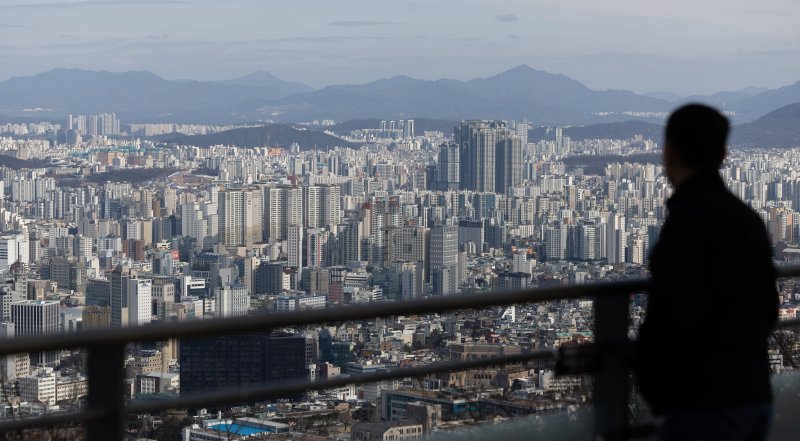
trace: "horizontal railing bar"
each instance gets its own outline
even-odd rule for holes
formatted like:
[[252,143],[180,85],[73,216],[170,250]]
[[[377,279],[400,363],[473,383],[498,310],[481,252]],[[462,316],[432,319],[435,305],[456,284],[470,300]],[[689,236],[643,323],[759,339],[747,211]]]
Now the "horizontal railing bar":
[[776,267],[776,271],[779,278],[783,278],[800,277],[800,265],[795,265],[789,266],[781,265]]
[[10,420],[0,420],[0,434],[7,432],[46,426],[54,426],[67,423],[79,422],[84,423],[96,421],[106,418],[111,414],[107,411],[91,411],[87,410],[79,413],[73,413],[53,415],[47,415],[39,417],[32,417]]
[[782,320],[777,322],[776,327],[777,328],[799,327],[800,327],[800,319],[791,319],[787,320]]
[[106,346],[137,341],[153,341],[157,340],[259,331],[284,327],[402,315],[441,312],[513,304],[626,294],[647,289],[649,281],[642,279],[560,287],[523,290],[474,295],[460,295],[402,302],[344,306],[276,314],[256,314],[247,316],[207,320],[195,320],[177,323],[166,323],[134,327],[84,331],[73,333],[0,340],[0,355],[13,353],[42,351],[74,347]]
[[[151,341],[169,338],[215,335],[240,332],[248,332],[283,327],[401,315],[439,312],[523,303],[570,299],[627,293],[647,290],[649,283],[647,279],[630,280],[548,288],[544,288],[474,295],[460,295],[404,302],[345,306],[277,314],[258,314],[241,317],[207,320],[198,320],[176,323],[165,323],[146,326],[85,331],[74,333],[8,339],[0,341],[0,355],[14,353],[40,351],[86,346],[121,344],[136,341]],[[781,266],[776,268],[779,277],[800,277],[800,266]]]
[[485,359],[437,363],[429,365],[397,369],[381,372],[351,376],[339,376],[324,380],[309,382],[304,380],[288,381],[281,381],[276,384],[255,385],[227,390],[200,393],[169,400],[135,400],[128,403],[127,412],[131,414],[139,414],[171,409],[199,407],[207,406],[211,404],[234,403],[271,399],[306,391],[326,389],[354,384],[364,384],[393,379],[424,376],[442,372],[447,372],[481,368],[525,362],[535,360],[554,360],[557,352],[550,350],[539,350],[528,353],[510,355]]
[[[644,279],[622,281],[466,296],[462,295],[389,304],[362,305],[278,314],[264,314],[234,318],[196,321],[131,328],[89,331],[69,334],[53,335],[4,340],[0,346],[0,354],[48,350],[84,346],[88,347],[142,341],[254,331],[280,327],[411,314],[438,312],[513,304],[624,294],[647,290],[649,281]],[[444,372],[555,358],[554,351],[537,351],[531,353],[477,360],[450,362],[348,377],[343,376],[312,382],[298,381],[197,394],[166,401],[135,400],[128,403],[126,410],[129,414],[143,413],[176,408],[195,407],[224,402],[240,402],[267,399],[309,390],[334,388],[351,384],[361,384],[399,378],[415,377]],[[4,432],[80,421],[85,423],[108,417],[108,411],[85,411],[77,414],[52,415],[0,422],[0,433]],[[800,277],[800,266],[776,267],[778,277]],[[777,328],[800,326],[800,318],[778,322]]]

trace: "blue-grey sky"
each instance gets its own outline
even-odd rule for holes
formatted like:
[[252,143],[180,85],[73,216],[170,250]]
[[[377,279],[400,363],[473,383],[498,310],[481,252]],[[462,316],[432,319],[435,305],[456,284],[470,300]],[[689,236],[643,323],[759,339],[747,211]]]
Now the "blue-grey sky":
[[794,0],[429,0],[396,1],[374,0],[63,0],[0,0],[0,81],[16,75],[29,75],[61,66],[115,71],[148,70],[164,77],[209,80],[234,78],[258,69],[267,70],[284,79],[302,81],[316,87],[344,83],[359,83],[401,74],[425,79],[485,77],[522,64],[572,77],[595,89],[629,89],[637,92],[660,91],[686,94],[733,90],[749,86],[775,87],[800,81],[800,1]]

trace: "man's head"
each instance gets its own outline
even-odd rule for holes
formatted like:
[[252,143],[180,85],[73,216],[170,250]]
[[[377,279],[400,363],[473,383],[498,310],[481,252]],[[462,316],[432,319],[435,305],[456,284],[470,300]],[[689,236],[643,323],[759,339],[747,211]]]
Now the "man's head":
[[675,186],[679,185],[688,178],[699,172],[719,169],[726,155],[726,142],[730,127],[728,119],[715,109],[701,104],[688,104],[674,111],[669,117],[665,131],[664,164],[668,178]]

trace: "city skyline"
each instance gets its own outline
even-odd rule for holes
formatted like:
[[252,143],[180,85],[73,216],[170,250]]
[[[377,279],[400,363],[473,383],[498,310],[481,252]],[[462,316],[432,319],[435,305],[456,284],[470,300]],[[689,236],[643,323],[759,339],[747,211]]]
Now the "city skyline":
[[[606,0],[457,0],[264,2],[255,0],[0,0],[0,320],[0,430],[64,421],[63,439],[182,439],[188,441],[307,438],[332,441],[477,439],[558,434],[562,439],[625,438],[663,424],[639,369],[653,323],[663,320],[665,338],[649,345],[670,359],[654,379],[686,400],[689,409],[708,398],[751,397],[758,403],[774,395],[775,415],[787,415],[786,396],[797,402],[797,387],[783,387],[800,372],[800,209],[800,2],[777,0],[755,7],[746,0]],[[757,319],[744,300],[751,293],[769,301],[770,317],[755,329],[737,325]],[[773,439],[794,439],[798,425],[790,418],[774,418]],[[671,303],[669,317],[652,308]],[[747,395],[758,379],[763,393]],[[21,434],[39,440],[38,427]]]
[[[531,127],[528,121],[464,121],[447,132],[421,129],[419,120],[384,120],[337,138],[342,143],[330,149],[170,143],[137,137],[115,137],[103,132],[122,126],[114,114],[74,115],[63,124],[22,124],[41,136],[0,137],[0,157],[14,157],[20,167],[6,167],[0,179],[0,298],[3,314],[0,333],[8,338],[61,333],[205,321],[211,327],[220,319],[354,306],[442,300],[449,296],[493,296],[502,291],[637,280],[647,274],[650,250],[656,245],[674,189],[660,164],[659,140],[640,134],[622,138],[572,138],[569,128],[553,128],[541,139],[524,141]],[[126,401],[155,396],[182,398],[196,392],[333,379],[349,374],[353,385],[281,395],[288,399],[251,407],[251,403],[216,403],[206,408],[236,414],[223,420],[212,412],[168,429],[201,441],[233,424],[254,432],[283,431],[358,440],[365,433],[391,434],[402,429],[413,440],[440,430],[473,428],[500,417],[534,415],[545,405],[555,417],[585,403],[592,389],[585,375],[561,375],[549,361],[515,363],[501,367],[359,384],[357,375],[435,366],[441,363],[556,351],[565,346],[594,344],[598,313],[590,298],[557,301],[305,325],[282,325],[277,333],[249,332],[133,344],[125,352]],[[720,172],[722,182],[763,220],[777,260],[797,261],[800,233],[800,150],[796,149],[732,149]],[[80,399],[92,393],[82,350],[14,354],[0,358],[0,378],[17,388],[7,393],[21,401],[19,408],[5,408],[8,415],[25,416],[39,403],[60,406],[53,415],[83,409]],[[780,320],[791,321],[800,315],[798,281],[780,280]],[[777,375],[796,370],[792,351],[771,345],[769,367]],[[633,330],[645,319],[645,296],[637,294],[626,307]],[[195,125],[184,129],[201,134],[219,130],[218,126]],[[712,314],[732,300],[720,296],[704,314]],[[477,411],[462,412],[464,402]],[[144,430],[151,438],[160,429]]]

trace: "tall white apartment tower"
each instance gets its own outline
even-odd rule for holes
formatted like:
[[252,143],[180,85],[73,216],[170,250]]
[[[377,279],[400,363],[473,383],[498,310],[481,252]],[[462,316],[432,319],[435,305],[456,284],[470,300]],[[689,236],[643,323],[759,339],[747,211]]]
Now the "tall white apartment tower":
[[625,249],[627,244],[625,226],[625,216],[617,213],[611,213],[606,224],[607,231],[606,238],[606,248],[608,264],[623,263],[626,261]]
[[286,240],[288,237],[288,230],[290,225],[303,225],[303,189],[298,186],[276,186],[276,187],[264,187],[264,232],[266,238],[278,240]]
[[430,239],[430,267],[431,277],[437,289],[437,295],[449,295],[457,292],[460,283],[459,266],[458,261],[459,257],[458,242],[458,227],[455,225],[437,225],[431,228]]
[[565,224],[555,223],[557,224],[545,226],[544,231],[545,252],[548,261],[553,261],[564,260],[566,257],[566,250],[567,228]]
[[340,190],[338,186],[332,185],[313,185],[306,187],[305,210],[305,226],[311,228],[321,228],[327,225],[337,225],[340,221],[341,217],[340,204]]
[[240,187],[238,188],[229,188],[219,192],[218,196],[219,200],[218,210],[219,228],[219,242],[230,247],[243,246],[250,247],[255,243],[262,241],[263,193],[260,187]]

